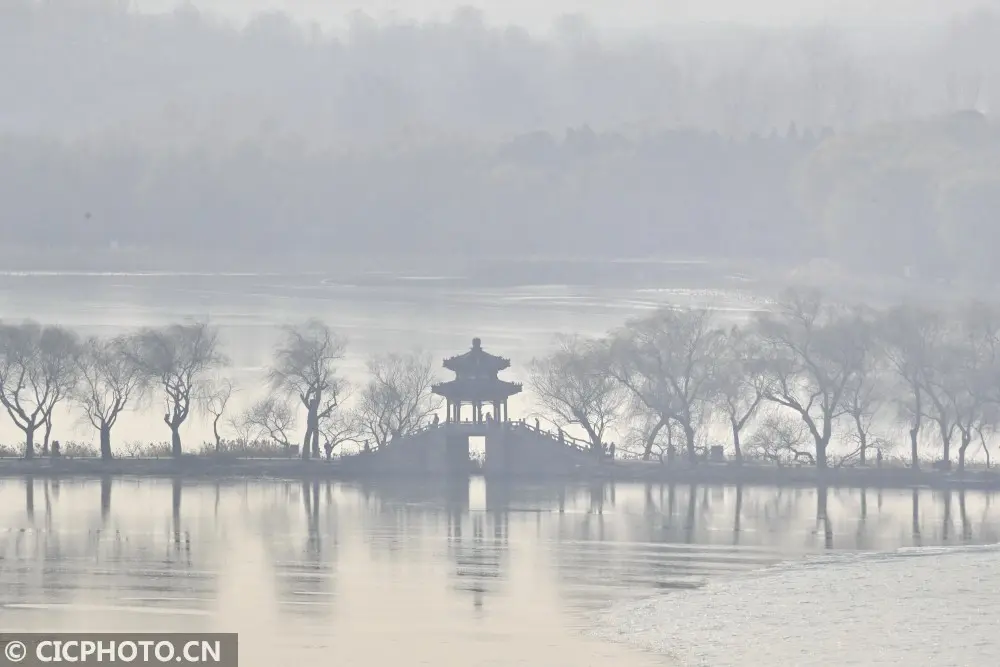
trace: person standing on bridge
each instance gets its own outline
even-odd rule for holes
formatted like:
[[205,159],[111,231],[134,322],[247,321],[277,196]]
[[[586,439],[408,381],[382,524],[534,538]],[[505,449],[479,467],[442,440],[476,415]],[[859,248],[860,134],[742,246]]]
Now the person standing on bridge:
[[535,430],[540,433],[540,420],[537,416],[534,421],[535,421]]

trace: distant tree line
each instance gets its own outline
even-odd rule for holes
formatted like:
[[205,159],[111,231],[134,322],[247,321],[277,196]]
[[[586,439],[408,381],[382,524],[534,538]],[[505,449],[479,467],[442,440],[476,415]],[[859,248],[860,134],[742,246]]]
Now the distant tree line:
[[[792,129],[788,135],[733,142],[715,135],[691,131],[664,132],[638,140],[581,127],[556,136],[546,132],[529,133],[503,142],[435,142],[425,145],[320,151],[296,142],[255,142],[235,147],[210,143],[169,153],[110,143],[84,145],[0,137],[0,197],[5,203],[0,225],[8,246],[130,251],[189,255],[204,247],[221,260],[240,258],[248,265],[289,266],[303,249],[315,248],[313,260],[339,253],[453,255],[518,254],[569,255],[667,253],[674,256],[804,255],[811,240],[794,206],[794,170],[818,144],[821,136]],[[700,233],[690,233],[695,220]]]
[[800,290],[787,292],[773,308],[741,323],[727,322],[715,311],[667,306],[632,320],[602,339],[561,338],[555,352],[532,363],[531,385],[542,409],[564,428],[575,425],[585,432],[595,451],[602,451],[611,432],[627,435],[619,450],[647,460],[673,448],[694,463],[701,459],[709,445],[724,443],[738,462],[748,456],[783,463],[793,460],[813,462],[820,468],[851,463],[870,464],[874,452],[890,451],[903,442],[911,466],[920,467],[922,449],[931,448],[939,465],[950,466],[957,452],[958,467],[963,470],[970,455],[981,447],[989,462],[989,442],[1000,427],[1000,307],[978,302],[944,310],[903,304],[883,310],[837,303],[818,291]]
[[[40,136],[126,135],[162,145],[221,136],[240,141],[263,134],[299,133],[304,142],[319,145],[408,134],[497,135],[588,124],[598,127],[692,127],[737,137],[788,126],[850,128],[966,109],[995,107],[1000,85],[1000,15],[984,11],[926,30],[896,26],[864,44],[850,29],[812,26],[780,30],[728,25],[610,38],[581,16],[562,16],[546,35],[509,25],[491,25],[477,9],[459,7],[448,20],[379,22],[359,12],[350,16],[345,31],[323,31],[278,12],[263,12],[243,27],[226,23],[186,2],[169,14],[135,12],[135,4],[119,0],[6,0],[0,4],[0,74],[5,102],[0,126]],[[891,41],[896,48],[888,58],[883,43]]]
[[444,262],[450,257],[516,256],[697,258],[778,261],[790,267],[819,257],[872,274],[993,279],[996,269],[988,253],[1000,240],[992,215],[1000,206],[1000,127],[973,112],[837,135],[789,127],[780,134],[735,140],[696,131],[666,131],[639,137],[576,127],[557,137],[547,132],[529,133],[501,142],[438,142],[389,148],[319,150],[285,141],[230,146],[211,144],[164,153],[127,144],[63,144],[23,138],[0,139],[0,227],[7,248],[38,248],[40,264],[58,250],[76,249],[106,268],[117,258],[201,256],[201,266],[223,264],[246,268],[313,270],[337,255],[411,255]]
[[[230,399],[238,389],[224,374],[228,364],[216,328],[200,322],[145,329],[113,337],[81,339],[65,327],[27,322],[20,324],[0,324],[0,402],[25,439],[24,457],[33,458],[39,445],[43,454],[50,453],[55,406],[67,404],[81,414],[97,433],[102,459],[113,458],[112,430],[123,411],[160,404],[164,410],[162,421],[170,436],[170,452],[174,457],[184,454],[180,430],[196,410],[210,416],[216,452],[245,450],[260,441],[276,444],[286,453],[300,446],[302,458],[320,457],[322,446],[367,441],[375,449],[421,428],[440,403],[430,390],[433,374],[430,358],[418,352],[377,356],[368,362],[369,380],[360,386],[352,406],[343,404],[352,389],[338,373],[346,342],[320,321],[310,321],[286,329],[265,377],[271,392],[239,414],[229,414]],[[304,413],[305,427],[301,437],[296,436],[297,423]]]
[[[712,444],[726,443],[737,462],[749,457],[777,462],[808,461],[820,467],[870,462],[874,452],[892,452],[903,442],[911,466],[920,467],[922,451],[933,450],[937,461],[964,467],[971,454],[983,451],[989,460],[989,443],[1000,427],[1000,307],[978,302],[941,310],[908,304],[881,309],[840,303],[815,290],[792,290],[747,323],[731,321],[718,311],[667,306],[631,320],[601,339],[561,336],[553,352],[531,362],[530,400],[562,428],[580,427],[595,452],[603,452],[610,438],[625,437],[618,450],[645,460],[674,451],[697,463]],[[236,388],[226,376],[227,359],[215,327],[203,322],[148,328],[113,337],[81,339],[65,327],[33,323],[0,324],[0,403],[24,437],[26,458],[50,451],[55,406],[72,406],[95,430],[103,459],[113,457],[112,430],[123,411],[161,406],[173,456],[182,456],[181,429],[196,410],[211,420],[215,451],[250,450],[255,442],[271,443],[286,453],[298,446],[303,458],[319,457],[345,443],[365,443],[374,450],[418,432],[442,406],[430,389],[435,379],[433,359],[420,352],[382,354],[367,361],[367,379],[353,387],[339,374],[347,342],[322,322],[313,320],[286,328],[263,380],[271,391],[236,415],[228,408]]]

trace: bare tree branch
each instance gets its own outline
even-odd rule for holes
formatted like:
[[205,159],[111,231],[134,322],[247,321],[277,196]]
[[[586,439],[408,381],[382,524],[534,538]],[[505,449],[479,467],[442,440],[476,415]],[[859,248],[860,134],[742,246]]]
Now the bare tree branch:
[[586,431],[592,450],[602,452],[605,432],[622,418],[629,397],[626,388],[608,372],[609,348],[602,343],[574,336],[559,336],[556,341],[557,349],[545,358],[533,360],[530,366],[531,387],[535,396],[545,410],[563,426],[578,425]]

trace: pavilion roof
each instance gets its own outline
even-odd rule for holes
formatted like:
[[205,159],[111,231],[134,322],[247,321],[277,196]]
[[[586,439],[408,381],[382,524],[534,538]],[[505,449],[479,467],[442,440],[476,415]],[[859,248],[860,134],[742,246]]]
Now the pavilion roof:
[[435,384],[431,387],[434,393],[454,401],[485,402],[502,401],[522,391],[522,384],[502,380],[495,378],[460,378],[446,382]]
[[510,360],[499,356],[488,353],[482,349],[481,339],[477,337],[472,340],[472,346],[470,350],[460,355],[454,356],[444,360],[443,366],[461,376],[469,375],[478,377],[487,374],[495,375],[510,366]]

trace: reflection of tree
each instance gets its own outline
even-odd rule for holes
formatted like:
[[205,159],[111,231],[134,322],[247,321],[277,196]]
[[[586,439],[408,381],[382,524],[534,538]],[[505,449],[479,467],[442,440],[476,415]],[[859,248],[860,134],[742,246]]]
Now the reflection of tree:
[[734,518],[733,523],[733,544],[738,546],[740,538],[743,498],[743,485],[736,486],[736,497],[735,506],[733,514]]
[[942,539],[946,542],[950,539],[951,535],[952,523],[951,509],[952,495],[951,490],[946,490],[941,492],[942,507],[943,511],[942,516]]
[[972,528],[968,516],[966,506],[966,493],[964,489],[960,489],[958,493],[959,501],[960,518],[962,526],[962,538],[963,542],[968,542],[972,540]]
[[108,476],[102,476],[100,480],[100,501],[101,519],[102,527],[106,526],[111,513],[112,489],[112,479]]
[[301,482],[300,484],[284,483],[276,503],[261,512],[257,529],[264,542],[264,547],[272,565],[275,582],[275,594],[281,611],[299,617],[314,617],[329,614],[333,608],[330,603],[335,583],[335,569],[333,564],[337,553],[337,529],[330,495],[324,504],[319,482]]
[[174,478],[171,487],[171,528],[174,554],[178,556],[182,556],[189,565],[191,562],[191,541],[190,534],[187,530],[182,530],[181,507],[183,488],[183,484],[180,478]]
[[[41,486],[41,492],[46,500],[46,530],[19,530],[0,537],[0,557],[6,565],[0,575],[6,602],[70,604],[77,601],[81,591],[85,591],[90,601],[105,599],[113,604],[122,595],[168,598],[178,596],[211,599],[217,590],[214,574],[191,571],[207,569],[207,562],[195,563],[192,557],[191,540],[185,540],[185,558],[174,558],[174,530],[164,533],[148,530],[148,519],[138,531],[117,527],[112,499],[113,479],[105,477],[95,482],[71,483],[64,488],[55,479],[21,480],[26,489]],[[202,554],[210,552],[213,533],[202,544]],[[168,511],[165,503],[151,512]],[[174,525],[179,525],[179,516],[173,516]],[[165,546],[169,555],[165,560],[162,555]],[[99,491],[100,507],[94,502]],[[80,502],[80,496],[91,500]]]
[[817,489],[816,497],[817,499],[817,510],[816,514],[817,526],[821,526],[822,531],[824,538],[824,548],[829,550],[833,548],[833,530],[831,521],[828,512],[828,489],[825,485]]

